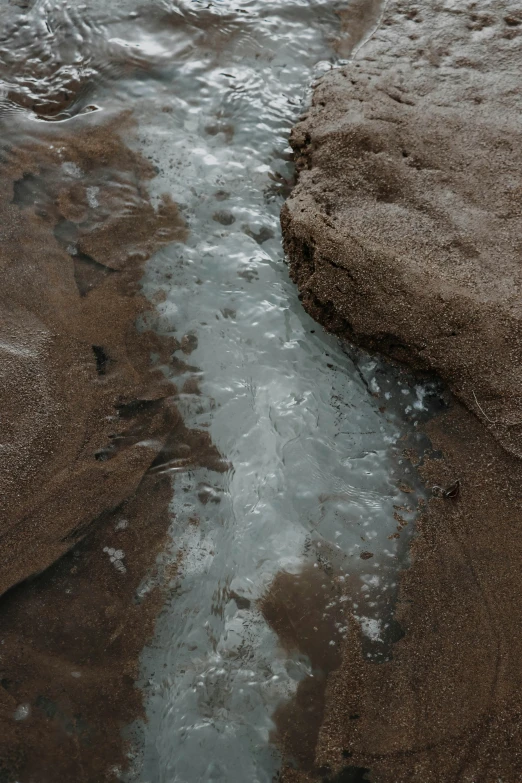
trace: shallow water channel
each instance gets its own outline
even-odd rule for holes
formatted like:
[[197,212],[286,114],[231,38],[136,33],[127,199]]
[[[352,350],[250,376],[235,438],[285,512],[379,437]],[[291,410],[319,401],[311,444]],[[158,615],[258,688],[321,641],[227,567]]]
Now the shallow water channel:
[[[162,561],[177,564],[153,644],[144,652],[142,685],[146,690],[148,724],[132,728],[135,750],[130,778],[141,783],[271,782],[281,762],[272,738],[274,709],[293,695],[299,681],[311,671],[310,660],[297,650],[284,650],[258,605],[278,572],[299,573],[305,566],[331,573],[350,586],[343,599],[358,619],[369,642],[367,656],[377,656],[386,642],[389,608],[421,490],[413,469],[402,454],[407,436],[415,442],[415,422],[426,413],[425,388],[406,385],[402,377],[367,356],[350,352],[305,315],[287,272],[282,251],[279,212],[293,176],[287,135],[308,100],[312,82],[336,64],[337,4],[329,0],[257,0],[149,2],[62,4],[55,1],[37,2],[25,11],[29,24],[43,31],[36,41],[20,27],[18,49],[12,53],[14,74],[18,58],[30,56],[56,65],[40,76],[42,84],[92,72],[90,91],[80,96],[74,109],[80,114],[88,104],[108,113],[131,109],[138,124],[137,147],[158,168],[152,194],[168,193],[179,204],[190,231],[187,243],[168,245],[151,259],[142,286],[157,306],[157,316],[146,324],[179,340],[175,369],[164,367],[180,391],[178,403],[188,427],[206,429],[229,467],[223,474],[189,467],[181,460],[162,467],[173,477],[172,544]],[[338,622],[336,638],[325,642],[338,646],[348,627]],[[398,535],[397,508],[408,527]]]

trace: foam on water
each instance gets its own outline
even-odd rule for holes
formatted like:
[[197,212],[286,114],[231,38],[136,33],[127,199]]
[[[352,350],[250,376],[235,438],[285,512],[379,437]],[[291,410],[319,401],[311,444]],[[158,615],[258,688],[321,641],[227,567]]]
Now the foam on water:
[[[397,535],[397,508],[410,529],[421,488],[405,457],[403,437],[425,413],[430,389],[409,386],[372,358],[350,354],[303,312],[283,259],[278,211],[294,175],[287,138],[316,78],[335,65],[336,5],[332,0],[155,0],[149,4],[105,2],[83,6],[46,1],[37,3],[25,17],[37,19],[43,33],[36,43],[27,32],[27,24],[12,27],[20,44],[13,57],[13,75],[24,55],[42,59],[49,71],[39,77],[45,84],[90,77],[65,114],[81,113],[88,103],[108,112],[131,108],[138,122],[139,150],[156,164],[155,196],[168,192],[179,205],[191,231],[187,243],[166,246],[151,260],[142,286],[158,305],[156,318],[146,325],[179,339],[175,382],[181,390],[178,403],[189,427],[207,429],[230,468],[224,475],[186,466],[181,459],[162,468],[173,476],[172,545],[162,562],[177,565],[153,644],[144,652],[142,685],[146,688],[148,723],[133,734],[138,741],[131,778],[146,783],[269,783],[277,771],[280,757],[270,741],[274,708],[291,695],[311,665],[304,657],[285,653],[255,604],[281,569],[295,574],[309,561],[357,584],[350,603],[369,641],[382,645],[407,532]],[[116,567],[125,570],[124,553],[106,551]],[[197,379],[202,394],[195,394],[183,383]],[[49,29],[66,31],[54,44]],[[31,80],[16,85],[32,96]],[[88,200],[97,203],[94,188]]]

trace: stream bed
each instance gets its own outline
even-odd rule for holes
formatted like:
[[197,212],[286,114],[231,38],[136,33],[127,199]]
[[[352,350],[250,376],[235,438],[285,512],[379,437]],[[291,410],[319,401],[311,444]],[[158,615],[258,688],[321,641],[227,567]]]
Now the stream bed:
[[[314,80],[337,64],[338,5],[330,0],[240,0],[201,2],[194,0],[81,4],[38,1],[26,8],[27,23],[18,27],[11,55],[13,75],[28,58],[42,64],[39,87],[88,78],[88,86],[59,121],[67,122],[89,109],[115,114],[130,110],[138,128],[131,143],[157,167],[151,196],[169,195],[178,205],[190,231],[187,242],[166,245],[149,261],[142,287],[157,309],[143,326],[178,340],[173,362],[162,367],[179,389],[177,404],[188,427],[207,431],[229,469],[222,473],[193,468],[180,458],[161,466],[173,482],[171,546],[161,557],[162,565],[175,567],[152,645],[143,653],[141,686],[145,689],[148,722],[130,728],[134,749],[126,779],[143,783],[270,783],[280,767],[281,757],[273,738],[275,709],[293,696],[300,681],[311,673],[311,661],[299,651],[284,648],[260,609],[260,602],[279,573],[298,574],[308,567],[322,570],[349,586],[342,598],[367,638],[366,656],[380,660],[385,654],[398,569],[407,562],[407,546],[423,487],[403,452],[407,444],[420,452],[426,445],[416,434],[416,423],[427,415],[432,388],[407,382],[402,374],[328,336],[303,311],[282,253],[279,213],[294,176],[287,136],[305,106]],[[340,646],[349,621],[336,623],[335,637],[325,643]],[[144,581],[138,600],[153,586]]]

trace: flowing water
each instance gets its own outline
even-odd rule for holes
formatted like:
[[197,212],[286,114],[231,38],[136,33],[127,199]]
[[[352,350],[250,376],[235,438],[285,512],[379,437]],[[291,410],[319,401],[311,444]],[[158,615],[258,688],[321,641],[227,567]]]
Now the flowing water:
[[[400,376],[369,357],[348,352],[304,313],[286,270],[278,214],[293,176],[287,135],[308,100],[312,82],[336,64],[337,6],[332,0],[157,0],[79,4],[38,1],[4,8],[11,16],[10,33],[2,41],[6,69],[4,96],[15,82],[27,105],[57,122],[78,122],[89,107],[110,114],[132,109],[139,133],[132,142],[157,168],[153,197],[168,193],[179,205],[191,231],[187,243],[167,245],[150,260],[142,286],[157,304],[157,315],[145,325],[178,339],[177,364],[163,368],[180,390],[178,404],[188,426],[207,430],[229,467],[223,474],[191,469],[181,459],[162,467],[173,477],[172,544],[162,561],[179,564],[152,645],[142,656],[148,723],[132,730],[135,748],[130,779],[146,783],[189,783],[213,781],[270,783],[281,761],[271,738],[274,709],[292,694],[311,666],[305,655],[283,651],[257,604],[278,572],[298,573],[305,564],[334,573],[351,588],[345,597],[370,642],[367,655],[376,657],[386,642],[387,620],[408,535],[396,530],[413,521],[420,491],[413,469],[403,457],[405,435],[416,443],[416,422],[426,414],[426,387],[407,385]],[[48,105],[59,86],[75,90],[75,99],[63,108]],[[347,626],[326,643],[338,644]],[[3,111],[19,110],[6,98]]]

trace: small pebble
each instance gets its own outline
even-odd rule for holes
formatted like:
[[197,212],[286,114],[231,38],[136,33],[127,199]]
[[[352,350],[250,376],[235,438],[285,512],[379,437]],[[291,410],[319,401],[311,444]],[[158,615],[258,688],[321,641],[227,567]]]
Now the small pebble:
[[16,709],[13,716],[16,721],[21,721],[25,719],[30,716],[31,708],[29,704],[25,703],[26,704],[20,704]]

